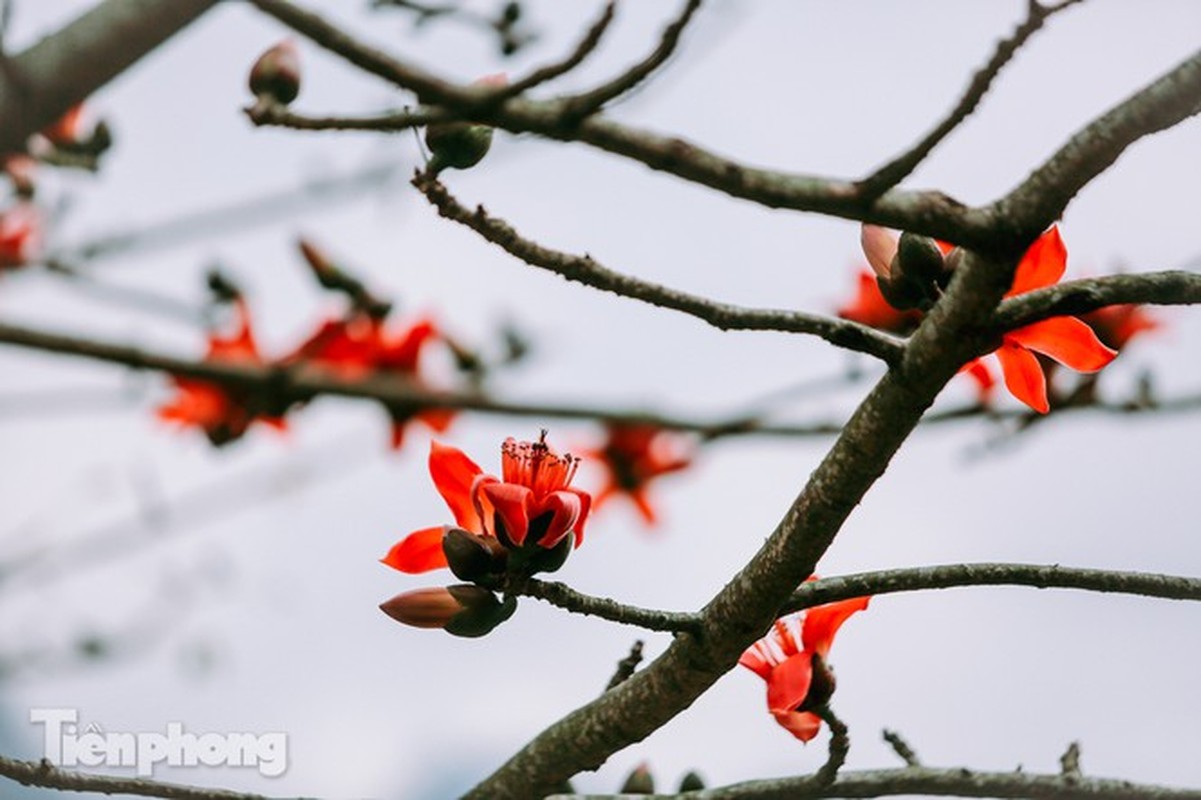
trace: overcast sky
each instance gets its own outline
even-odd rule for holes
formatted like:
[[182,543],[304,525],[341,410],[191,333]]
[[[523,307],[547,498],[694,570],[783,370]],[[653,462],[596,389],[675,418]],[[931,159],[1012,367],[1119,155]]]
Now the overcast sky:
[[[120,663],[77,670],[24,672],[1,686],[10,755],[41,758],[40,729],[26,723],[30,707],[72,707],[107,731],[161,731],[173,720],[195,731],[287,731],[291,767],[280,779],[217,769],[166,769],[157,777],[283,795],[439,798],[467,789],[546,725],[598,694],[636,637],[656,656],[670,640],[524,600],[514,619],[479,641],[398,626],[375,607],[401,590],[440,583],[440,576],[405,577],[376,562],[403,533],[448,520],[426,471],[427,433],[414,429],[402,452],[389,453],[383,412],[368,405],[322,399],[297,415],[288,437],[258,431],[221,452],[152,418],[168,387],[105,365],[0,349],[5,392],[128,393],[134,399],[70,412],[41,409],[0,412],[0,560],[117,529],[132,536],[0,588],[0,638],[15,650],[65,646],[85,632],[147,634]],[[97,95],[89,107],[110,121],[118,140],[99,177],[54,176],[46,196],[69,198],[52,241],[63,246],[383,163],[399,165],[393,187],[253,225],[94,262],[96,279],[151,290],[200,307],[203,270],[218,260],[245,286],[268,353],[282,353],[339,304],[318,292],[293,251],[301,231],[356,268],[406,316],[429,311],[458,336],[480,342],[510,319],[533,337],[534,356],[494,385],[498,395],[702,414],[732,413],[786,386],[838,374],[856,360],[815,339],[768,333],[718,333],[695,319],[580,287],[522,264],[435,213],[403,180],[419,162],[414,135],[302,133],[251,128],[242,114],[248,65],[286,32],[242,3],[224,3]],[[844,627],[831,658],[840,679],[834,706],[852,729],[848,768],[898,766],[879,729],[899,729],[929,765],[1054,771],[1067,742],[1080,740],[1086,774],[1201,786],[1198,608],[1166,601],[1011,588],[882,597]],[[652,83],[611,112],[622,121],[684,137],[757,166],[859,177],[923,134],[954,102],[970,76],[1017,23],[1025,2],[725,2],[706,3],[676,56]],[[1130,419],[1079,413],[992,449],[1000,429],[981,420],[917,432],[856,511],[819,567],[823,574],[962,561],[1004,560],[1201,574],[1195,511],[1201,416]],[[467,206],[479,202],[547,246],[590,254],[609,267],[729,302],[830,313],[851,292],[860,258],[855,224],[736,201],[591,149],[499,133],[485,163],[446,182]],[[1196,2],[1093,0],[1052,20],[1004,73],[979,110],[906,183],[982,204],[1008,191],[1084,124],[1195,50],[1201,10]],[[761,544],[830,443],[755,439],[719,442],[693,468],[653,487],[665,522],[649,534],[629,507],[615,503],[589,523],[589,539],[557,577],[582,590],[648,606],[690,610],[705,602]],[[1197,266],[1201,128],[1196,119],[1137,144],[1074,201],[1062,222],[1071,276]],[[575,783],[581,790],[614,791],[631,766],[648,760],[666,789],[695,767],[713,784],[814,770],[825,758],[824,739],[804,748],[766,714],[762,681],[738,669],[665,728]],[[447,23],[415,34],[402,13],[367,13],[367,3],[308,2],[369,39],[456,79],[524,70],[564,54],[598,11],[598,3],[529,3],[539,42],[505,62],[485,35]],[[196,326],[107,303],[34,271],[0,281],[2,319],[199,356],[204,341]],[[1165,330],[1136,342],[1102,377],[1103,391],[1120,398],[1147,369],[1165,397],[1201,390],[1201,316],[1186,309],[1159,311]],[[301,40],[306,80],[296,108],[317,114],[373,112],[412,101]],[[650,49],[678,2],[627,2],[601,50],[559,88],[580,88],[612,74]],[[592,426],[465,415],[445,438],[494,471],[503,437],[533,438],[542,425],[566,448],[596,441]],[[17,51],[87,7],[87,2],[17,0],[9,43]],[[843,420],[866,390],[864,384],[780,404],[781,420]],[[946,406],[971,399],[971,386],[958,378],[943,393]],[[600,475],[584,468],[579,483],[595,488]]]

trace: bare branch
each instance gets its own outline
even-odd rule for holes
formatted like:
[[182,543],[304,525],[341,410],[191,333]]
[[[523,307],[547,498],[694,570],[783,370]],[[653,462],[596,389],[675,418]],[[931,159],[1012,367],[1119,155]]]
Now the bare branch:
[[814,784],[828,786],[834,783],[840,770],[844,764],[850,749],[850,743],[847,726],[834,713],[829,707],[825,706],[815,712],[827,725],[830,729],[831,735],[828,746],[828,758],[812,777]]
[[1050,16],[1082,0],[1069,0],[1054,6],[1045,6],[1033,2],[1029,4],[1027,17],[1009,37],[999,42],[990,60],[976,72],[958,103],[941,122],[916,144],[856,184],[864,202],[870,202],[905,179],[929,154],[935,147],[971,115],[990,87],[994,79],[1020,49],[1043,25]]
[[39,762],[18,760],[0,756],[0,775],[24,785],[71,791],[130,795],[163,798],[171,800],[271,800],[263,795],[184,785],[139,778],[128,778],[91,774],[61,769],[44,759]]
[[899,733],[892,730],[886,729],[882,731],[882,737],[890,746],[893,750],[904,762],[909,768],[914,768],[922,766],[919,758],[916,753]]
[[643,653],[644,642],[637,640],[632,646],[628,655],[619,661],[616,670],[606,686],[605,691],[612,689],[629,678],[635,671],[644,658]]
[[215,4],[215,0],[105,0],[62,29],[12,58],[0,74],[0,152],[16,152],[24,149],[26,138],[58,119],[72,106],[82,101]]
[[746,308],[718,302],[625,275],[606,268],[587,255],[579,256],[547,248],[523,237],[504,220],[490,216],[481,205],[472,211],[462,206],[434,177],[419,173],[412,182],[437,209],[440,215],[464,225],[528,264],[551,271],[567,279],[623,296],[692,315],[722,330],[768,330],[815,335],[843,348],[872,355],[894,365],[902,355],[903,345],[897,339],[858,323],[794,311]]
[[608,0],[601,15],[586,32],[572,52],[564,60],[536,69],[524,78],[518,79],[496,93],[499,98],[503,98],[515,96],[567,73],[581,63],[596,49],[613,19],[615,8],[615,0]]
[[860,596],[970,586],[1025,586],[1037,588],[1069,588],[1104,593],[1116,593],[1177,600],[1201,601],[1201,579],[1162,574],[1011,563],[975,563],[909,568],[867,572],[806,582],[797,589],[784,607],[786,612]]
[[645,80],[675,52],[683,32],[701,4],[701,0],[687,0],[678,17],[663,30],[657,47],[644,59],[613,79],[589,91],[565,98],[568,108],[566,115],[569,119],[578,120],[598,112],[608,102],[630,91]]
[[679,633],[698,633],[700,628],[700,615],[684,612],[674,612],[646,609],[626,605],[610,599],[582,594],[561,583],[530,578],[511,581],[503,587],[506,592],[519,596],[528,596],[543,600],[557,607],[579,614],[594,616],[621,624],[631,625],[652,631]]
[[1171,127],[1201,111],[1201,49],[1167,73],[1138,91],[1083,128],[1014,190],[987,208],[999,225],[1012,232],[1023,247],[1061,216],[1071,199],[1085,186],[1114,163],[1127,147],[1145,136]]
[[1065,282],[1019,295],[1002,302],[993,316],[992,323],[998,330],[1010,330],[1055,316],[1081,314],[1106,306],[1122,304],[1185,305],[1201,303],[1201,274],[1181,271],[1162,271],[1149,273],[1116,275]]
[[[865,798],[895,796],[944,796],[990,798],[1037,798],[1041,800],[1201,800],[1201,790],[1169,787],[1110,779],[1069,779],[1057,774],[1035,774],[1019,772],[978,772],[965,769],[941,769],[921,767],[908,767],[899,769],[843,772],[832,785],[824,786],[813,776],[752,781],[677,795],[654,795],[660,798],[677,797],[683,800],[815,800],[822,798]],[[556,794],[546,800],[619,800],[619,795],[568,795]]]
[[290,108],[279,103],[261,102],[243,109],[247,116],[256,126],[270,126],[309,131],[345,131],[398,132],[438,122],[452,121],[456,118],[441,108],[421,108],[382,113],[374,116],[354,117],[328,116],[321,117],[307,116],[293,112]]

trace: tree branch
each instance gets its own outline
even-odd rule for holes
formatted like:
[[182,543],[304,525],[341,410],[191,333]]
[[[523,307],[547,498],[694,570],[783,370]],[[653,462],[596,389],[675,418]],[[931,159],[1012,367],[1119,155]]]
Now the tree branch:
[[929,154],[935,147],[971,115],[991,86],[992,82],[1018,51],[1043,25],[1050,16],[1082,0],[1071,0],[1052,6],[1044,6],[1036,2],[1030,2],[1026,18],[1009,37],[999,42],[990,60],[976,72],[958,103],[941,122],[916,144],[856,184],[864,202],[870,202],[905,179]]
[[462,224],[526,263],[555,273],[567,279],[623,296],[692,315],[722,330],[768,330],[815,335],[843,348],[872,355],[890,364],[898,362],[904,347],[897,339],[858,323],[794,311],[747,308],[718,302],[616,272],[605,267],[587,255],[580,256],[544,247],[522,236],[504,220],[490,216],[481,205],[472,211],[461,205],[439,181],[423,172],[414,178],[413,183],[429,200],[443,217]]
[[44,128],[59,118],[72,106],[82,101],[215,4],[215,0],[105,0],[65,27],[12,58],[0,73],[0,152],[23,151],[27,137]]
[[58,768],[45,759],[39,762],[18,760],[0,756],[0,775],[24,785],[71,791],[129,795],[163,798],[171,800],[271,800],[263,795],[169,783],[139,778],[128,778],[91,774]]
[[557,607],[574,613],[593,616],[621,624],[631,625],[652,631],[679,633],[700,633],[700,618],[698,614],[645,609],[623,604],[608,598],[591,596],[578,592],[562,583],[531,578],[510,581],[503,587],[506,592],[518,596],[527,596],[543,600]]
[[513,97],[544,83],[548,82],[572,70],[585,60],[596,48],[613,20],[615,9],[615,0],[608,0],[601,15],[586,32],[572,52],[564,60],[537,69],[524,78],[515,81],[497,93],[499,97]]
[[1052,588],[1078,589],[1103,593],[1116,593],[1177,600],[1201,601],[1201,579],[1173,575],[1012,563],[977,563],[933,566],[867,572],[806,582],[792,594],[781,613],[851,598],[914,591],[970,586],[1027,586],[1041,589]]
[[1065,282],[1019,295],[1003,301],[992,316],[991,325],[1001,331],[1013,329],[1055,316],[1083,314],[1106,306],[1123,304],[1184,305],[1201,303],[1201,274],[1182,271],[1162,271],[1149,273],[1116,275]]
[[[1070,778],[1056,774],[1035,774],[1020,772],[978,772],[965,769],[942,769],[922,767],[909,767],[898,769],[853,771],[841,773],[832,785],[822,786],[815,776],[759,780],[677,795],[653,795],[657,798],[677,797],[683,800],[815,800],[821,798],[870,798],[902,795],[995,798],[1036,798],[1040,800],[1201,800],[1201,790],[1139,784],[1121,780],[1094,778]],[[546,800],[618,800],[618,795],[558,795],[550,795]]]

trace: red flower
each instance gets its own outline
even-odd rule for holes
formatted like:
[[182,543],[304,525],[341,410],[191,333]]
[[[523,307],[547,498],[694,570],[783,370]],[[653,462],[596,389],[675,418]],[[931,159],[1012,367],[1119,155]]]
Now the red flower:
[[[430,473],[436,487],[453,514],[457,527],[484,538],[493,538],[509,551],[549,550],[561,545],[567,549],[581,543],[592,497],[586,492],[569,486],[580,460],[568,454],[559,457],[546,442],[544,433],[538,442],[519,442],[509,437],[502,446],[502,478],[485,474],[477,464],[457,448],[432,442],[429,460]],[[403,572],[419,573],[449,565],[441,544],[448,525],[416,530],[397,543],[381,561]]]
[[19,202],[0,213],[0,269],[20,267],[35,259],[41,249],[43,224],[41,212],[29,202]]
[[[1050,407],[1047,395],[1046,377],[1035,353],[1039,353],[1080,372],[1096,372],[1116,357],[1116,352],[1103,344],[1089,326],[1076,317],[1058,316],[1004,333],[1001,346],[995,352],[1000,363],[1006,386],[1016,398],[1040,413],[1047,413]],[[1057,227],[1053,226],[1036,240],[1023,256],[1016,270],[1013,284],[1004,297],[1011,297],[1056,284],[1066,269],[1067,252]],[[865,252],[876,274],[886,277],[897,249],[897,242],[882,228],[864,225],[861,239]],[[976,377],[985,397],[991,386],[991,376],[977,359],[965,365],[964,370]],[[944,252],[948,246],[939,242]]]
[[1090,326],[1102,342],[1115,350],[1121,350],[1135,336],[1143,332],[1154,330],[1161,327],[1161,323],[1145,311],[1144,305],[1136,304],[1124,304],[1103,307],[1082,315],[1080,319]]
[[656,525],[657,515],[647,493],[647,485],[659,476],[681,470],[691,465],[691,457],[681,454],[673,444],[675,440],[670,433],[652,425],[615,423],[608,426],[608,438],[604,445],[588,454],[598,460],[607,472],[606,483],[593,500],[593,508],[598,508],[609,499],[619,494],[627,496],[634,504],[648,525]]
[[922,314],[916,310],[898,311],[886,301],[879,288],[875,275],[867,270],[861,269],[858,274],[857,293],[853,299],[837,311],[837,315],[841,318],[861,323],[870,327],[897,334],[907,334],[916,328],[922,318]]
[[821,718],[813,711],[820,710],[827,702],[834,689],[833,673],[826,662],[828,653],[838,629],[849,616],[867,607],[870,597],[861,597],[814,607],[778,620],[769,634],[746,650],[738,662],[767,681],[767,703],[769,711],[779,724],[803,742],[811,741],[821,729]]
[[[381,319],[359,312],[340,320],[326,320],[284,363],[305,361],[326,367],[348,380],[360,379],[373,373],[392,373],[420,383],[420,357],[424,345],[439,335],[432,321],[422,318],[398,334],[388,334]],[[393,421],[391,444],[396,449],[403,444],[406,424],[411,420],[418,420],[436,432],[443,432],[448,428],[455,414],[454,410],[434,408],[408,413],[390,408]]]
[[[244,391],[197,379],[172,376],[178,391],[174,399],[159,408],[157,414],[159,418],[185,427],[191,426],[200,428],[215,445],[222,445],[241,437],[253,422],[261,422],[281,430],[285,428],[284,418],[257,414],[248,407],[251,397]],[[235,331],[228,335],[211,334],[205,361],[232,362],[255,365],[264,363],[258,351],[252,331],[248,309],[240,298],[235,304],[237,319]]]

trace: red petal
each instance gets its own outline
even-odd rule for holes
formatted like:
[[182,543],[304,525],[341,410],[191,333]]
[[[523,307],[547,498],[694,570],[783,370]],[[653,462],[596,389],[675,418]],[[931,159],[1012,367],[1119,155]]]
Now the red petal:
[[1110,363],[1117,353],[1104,345],[1090,326],[1075,317],[1062,316],[1044,320],[1010,332],[1005,337],[1031,350],[1044,354],[1069,367],[1081,372],[1095,372]]
[[[530,518],[536,518],[548,512],[554,514],[551,521],[538,544],[547,548],[554,547],[569,533],[580,519],[582,501],[578,493],[560,490],[553,492],[535,503],[531,503],[528,511]],[[575,538],[580,539],[581,535],[577,533]]]
[[648,527],[657,525],[657,515],[654,508],[651,504],[644,488],[639,487],[629,492],[629,495]]
[[396,544],[380,562],[406,573],[420,573],[447,566],[446,558],[442,548],[442,540],[445,528],[438,526],[413,532]]
[[1035,355],[1020,345],[1010,342],[1007,336],[1002,345],[996,352],[1003,374],[1006,386],[1013,396],[1033,409],[1044,414],[1049,412],[1049,406],[1045,376]]
[[509,540],[516,546],[520,547],[524,543],[528,530],[530,517],[528,506],[533,497],[533,491],[527,487],[518,484],[495,482],[482,485],[481,493],[493,506],[495,515],[503,523],[505,532]]
[[476,477],[482,473],[481,468],[459,449],[432,440],[428,466],[435,486],[451,510],[458,526],[474,533],[483,533],[483,526],[472,499],[471,490]]
[[1062,276],[1066,268],[1067,251],[1057,226],[1053,226],[1038,238],[1025,253],[1016,270],[1013,284],[1006,296],[1013,296],[1055,284]]
[[765,654],[764,647],[761,643],[756,643],[747,649],[740,658],[738,663],[754,672],[766,681],[769,679],[773,663]]
[[578,515],[573,527],[574,533],[574,547],[578,548],[582,544],[586,522],[593,504],[592,496],[587,492],[569,486],[565,491],[574,494],[579,498],[580,506]]
[[803,742],[808,742],[815,738],[819,732],[822,724],[821,719],[811,712],[790,712],[773,712],[773,716],[778,724],[779,724]]
[[773,713],[792,711],[803,703],[810,689],[812,678],[812,653],[805,650],[798,654],[788,658],[774,668],[768,678],[767,695],[767,703],[769,710]]
[[991,371],[983,359],[977,358],[967,363],[960,369],[961,373],[965,372],[977,383],[978,393],[978,400],[981,404],[985,404],[990,400],[995,383],[995,379]]
[[825,658],[838,630],[850,615],[867,608],[870,597],[860,597],[814,607],[807,611],[802,627],[801,637],[804,650],[817,653]]

